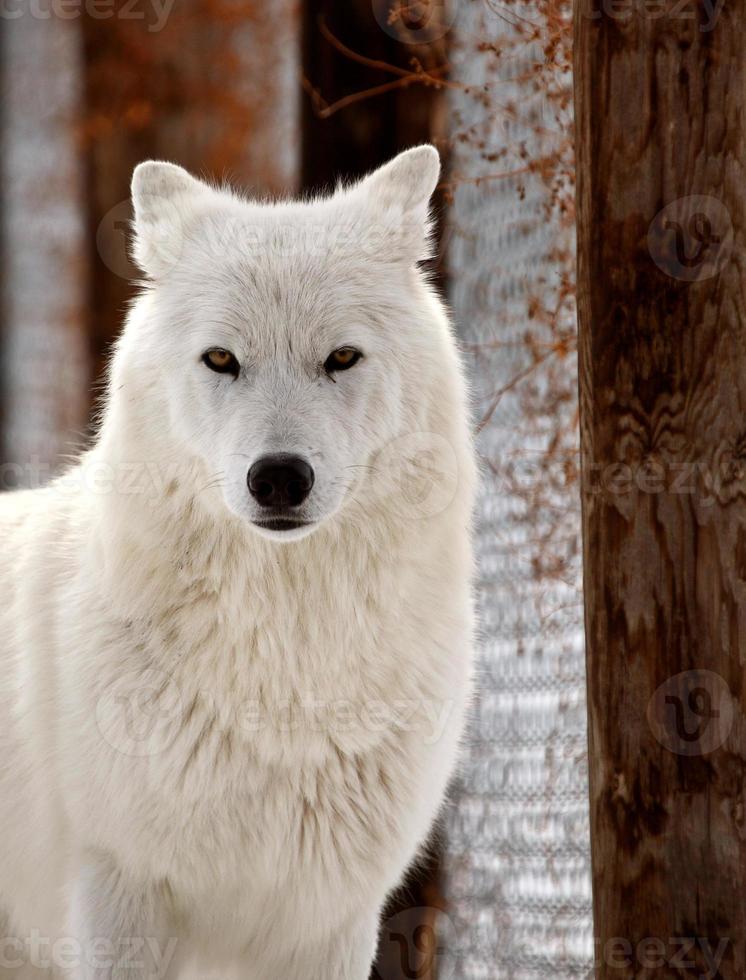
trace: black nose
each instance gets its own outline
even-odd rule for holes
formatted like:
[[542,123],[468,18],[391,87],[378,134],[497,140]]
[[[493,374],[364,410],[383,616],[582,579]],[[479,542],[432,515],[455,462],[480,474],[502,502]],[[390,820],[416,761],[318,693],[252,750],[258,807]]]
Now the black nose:
[[251,466],[248,475],[248,486],[251,494],[261,506],[279,509],[298,506],[307,498],[314,484],[314,471],[308,463],[300,457],[287,454],[279,454],[262,457]]

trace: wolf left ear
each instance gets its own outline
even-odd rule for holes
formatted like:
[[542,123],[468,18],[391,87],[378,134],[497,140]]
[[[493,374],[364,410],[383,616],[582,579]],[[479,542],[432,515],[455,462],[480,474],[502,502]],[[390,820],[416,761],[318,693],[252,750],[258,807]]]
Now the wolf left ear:
[[440,160],[438,152],[432,145],[425,144],[404,151],[364,179],[359,186],[359,190],[366,195],[368,206],[373,215],[373,220],[379,222],[387,228],[391,234],[390,246],[395,256],[413,262],[430,257],[429,242],[431,227],[429,208],[430,199],[437,185],[440,173]]
[[152,279],[161,278],[177,263],[181,253],[185,228],[196,203],[212,193],[210,188],[177,165],[159,161],[148,161],[138,165],[134,170],[131,188],[134,217],[135,238],[133,248],[134,262]]

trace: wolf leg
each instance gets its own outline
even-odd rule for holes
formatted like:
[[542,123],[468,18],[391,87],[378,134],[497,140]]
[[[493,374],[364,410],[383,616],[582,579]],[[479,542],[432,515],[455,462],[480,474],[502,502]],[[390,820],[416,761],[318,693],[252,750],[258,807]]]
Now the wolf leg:
[[102,857],[88,859],[78,876],[73,893],[71,934],[78,940],[81,952],[80,968],[73,974],[81,980],[171,980],[175,975],[177,939],[169,934],[165,905],[159,889],[137,886],[127,879],[111,861]]
[[52,972],[51,967],[46,967],[33,963],[29,947],[13,928],[10,918],[4,910],[0,909],[0,980],[52,980]]
[[379,925],[379,915],[375,913],[336,931],[326,942],[320,944],[301,941],[293,944],[292,949],[274,956],[270,964],[260,955],[247,960],[241,973],[244,980],[262,980],[269,976],[280,977],[284,980],[368,980],[377,948]]

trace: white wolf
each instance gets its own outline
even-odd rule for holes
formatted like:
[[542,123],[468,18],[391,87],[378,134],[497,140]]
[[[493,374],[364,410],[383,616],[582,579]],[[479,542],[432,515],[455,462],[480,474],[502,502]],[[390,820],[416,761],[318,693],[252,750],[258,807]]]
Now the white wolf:
[[470,687],[472,628],[470,527],[475,468],[461,365],[444,308],[417,265],[427,252],[429,199],[440,173],[436,150],[423,146],[407,151],[363,180],[312,202],[257,203],[205,184],[171,163],[144,162],[133,175],[135,258],[148,278],[116,346],[97,440],[72,471],[45,488],[0,495],[0,844],[1,972],[16,977],[40,966],[77,978],[183,977],[199,961],[221,978],[234,969],[243,980],[366,980],[374,957],[381,908],[429,832],[455,763]]

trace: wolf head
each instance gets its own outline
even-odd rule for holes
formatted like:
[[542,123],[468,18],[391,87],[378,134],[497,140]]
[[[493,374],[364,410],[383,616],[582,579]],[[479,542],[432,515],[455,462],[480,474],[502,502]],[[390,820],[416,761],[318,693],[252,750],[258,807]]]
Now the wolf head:
[[130,411],[140,411],[140,428],[158,431],[160,453],[197,458],[229,509],[264,536],[285,541],[304,536],[342,510],[350,499],[364,500],[375,469],[395,467],[389,447],[404,438],[421,431],[426,394],[451,342],[443,309],[416,264],[428,254],[429,200],[439,176],[439,158],[432,146],[408,150],[354,186],[342,187],[330,197],[304,202],[260,203],[203,183],[172,163],[148,162],[138,166],[133,176],[134,258],[147,277],[147,287],[127,327],[117,355],[120,376],[112,384],[130,392]]

